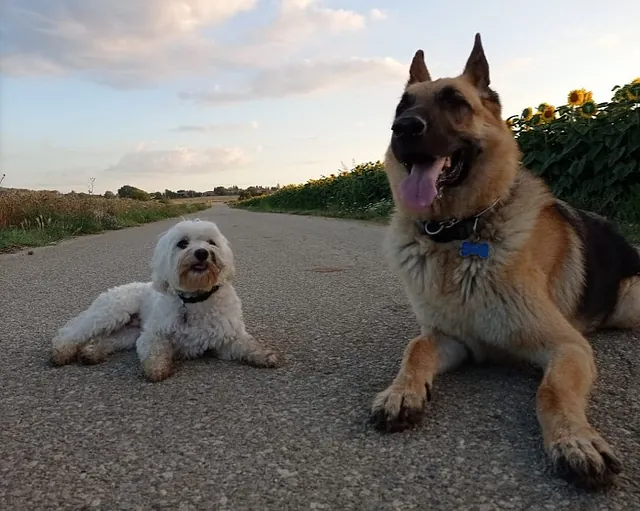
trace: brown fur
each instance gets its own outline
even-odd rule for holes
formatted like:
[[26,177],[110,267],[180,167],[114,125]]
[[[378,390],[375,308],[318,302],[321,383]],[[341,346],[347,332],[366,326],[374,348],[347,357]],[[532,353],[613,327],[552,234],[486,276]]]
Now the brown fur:
[[191,253],[181,261],[179,272],[181,289],[188,292],[195,292],[210,289],[217,284],[218,278],[221,270],[211,261],[207,261],[207,271],[199,272],[192,270],[192,264],[199,262]]
[[[581,483],[592,486],[610,483],[622,466],[611,448],[589,423],[586,416],[588,395],[597,373],[591,348],[583,334],[603,326],[627,327],[640,325],[640,278],[628,279],[621,284],[617,306],[606,326],[594,318],[579,317],[578,310],[585,279],[585,248],[577,232],[555,209],[556,199],[543,181],[519,166],[521,155],[515,139],[502,118],[499,97],[489,87],[489,69],[478,35],[464,71],[460,76],[432,81],[420,50],[411,64],[406,90],[421,110],[428,113],[430,130],[423,143],[431,154],[443,155],[460,139],[475,139],[483,148],[465,180],[457,186],[443,189],[443,195],[421,212],[404,207],[399,188],[408,171],[395,157],[391,144],[386,154],[385,167],[396,207],[387,233],[387,251],[391,265],[402,280],[422,333],[408,344],[398,373],[391,385],[374,399],[371,417],[380,429],[394,432],[418,421],[436,375],[455,368],[470,355],[476,361],[516,357],[539,365],[545,373],[537,394],[537,410],[546,449],[553,462]],[[477,235],[492,245],[489,259],[464,258],[459,255],[460,242],[436,243],[420,230],[419,221],[470,217],[491,205],[499,197],[499,204],[484,216],[485,223]],[[459,109],[444,108],[438,103],[439,91],[453,85],[469,105]]]
[[142,361],[141,367],[144,375],[150,382],[158,382],[164,380],[173,374],[174,370],[174,354],[169,341],[165,341],[158,344],[156,349],[149,357]]

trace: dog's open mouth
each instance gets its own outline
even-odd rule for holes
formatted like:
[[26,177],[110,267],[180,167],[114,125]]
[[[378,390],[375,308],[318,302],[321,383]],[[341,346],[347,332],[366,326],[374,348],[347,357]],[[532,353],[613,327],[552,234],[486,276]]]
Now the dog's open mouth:
[[201,273],[207,270],[208,266],[207,262],[198,262],[191,265],[190,268],[191,271],[197,273]]
[[403,163],[409,174],[401,183],[400,188],[405,203],[413,209],[422,209],[430,206],[435,199],[440,195],[443,188],[456,183],[468,165],[469,154],[467,149],[463,148],[453,152],[450,156],[415,155],[407,159]]

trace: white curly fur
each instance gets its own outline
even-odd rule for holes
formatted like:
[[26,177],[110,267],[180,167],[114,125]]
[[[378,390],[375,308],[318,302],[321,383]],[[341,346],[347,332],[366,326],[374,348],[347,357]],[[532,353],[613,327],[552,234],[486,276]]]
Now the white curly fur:
[[[151,260],[152,282],[134,282],[112,288],[100,294],[89,307],[62,327],[52,341],[53,347],[51,361],[54,365],[64,365],[78,358],[84,363],[98,363],[104,361],[110,353],[135,347],[145,376],[152,381],[164,380],[173,372],[173,360],[177,358],[188,359],[198,357],[209,351],[215,352],[219,358],[240,361],[259,367],[276,367],[279,363],[278,353],[262,346],[245,328],[241,301],[232,284],[235,274],[234,256],[229,242],[212,221],[186,220],[178,223],[162,234],[157,243]],[[179,294],[193,295],[211,290],[212,286],[220,286],[208,299],[197,303],[184,303]],[[201,261],[195,256],[198,249],[206,250],[206,261]]]

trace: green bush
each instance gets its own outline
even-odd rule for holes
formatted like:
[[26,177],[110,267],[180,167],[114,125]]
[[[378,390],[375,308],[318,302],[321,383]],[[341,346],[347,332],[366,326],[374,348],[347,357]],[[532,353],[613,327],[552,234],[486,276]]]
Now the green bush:
[[525,109],[520,116],[513,116],[506,120],[512,128],[524,155],[523,164],[544,179],[556,195],[579,207],[593,210],[612,218],[640,223],[640,78],[623,87],[615,87],[611,101],[597,104],[593,101],[591,93],[583,89],[571,91],[568,96],[568,104],[557,109],[545,103],[539,105],[535,114],[531,108]]
[[381,161],[358,164],[351,170],[309,181],[301,185],[288,185],[275,192],[262,196],[239,201],[238,205],[242,207],[278,211],[294,210],[302,212],[321,211],[336,214],[343,214],[351,216],[378,216],[382,213],[388,215],[392,206],[390,189]]
[[134,187],[130,185],[125,185],[120,188],[117,192],[118,197],[122,198],[126,198],[143,201],[147,201],[151,200],[151,195],[147,192],[138,188]]
[[[523,164],[544,179],[556,195],[574,205],[592,210],[619,221],[638,224],[640,219],[640,77],[623,87],[616,86],[610,102],[595,104],[592,93],[583,89],[571,91],[568,96],[568,104],[557,109],[545,103],[541,104],[535,112],[530,108],[525,109],[521,115],[511,116],[506,121],[513,131],[523,153]],[[352,170],[310,181],[301,185],[288,185],[273,193],[238,201],[236,207],[265,211],[320,212],[324,214],[357,217],[388,217],[393,207],[389,185],[380,161],[356,165]]]

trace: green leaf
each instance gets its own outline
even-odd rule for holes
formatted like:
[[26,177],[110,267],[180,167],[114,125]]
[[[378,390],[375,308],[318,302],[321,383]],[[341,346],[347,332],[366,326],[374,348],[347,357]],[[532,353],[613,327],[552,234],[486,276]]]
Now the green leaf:
[[592,145],[586,155],[586,158],[590,160],[594,160],[603,147],[603,143],[597,143],[593,145]]
[[609,154],[608,160],[608,164],[609,166],[613,166],[624,154],[627,148],[623,146],[623,147],[618,148]]

